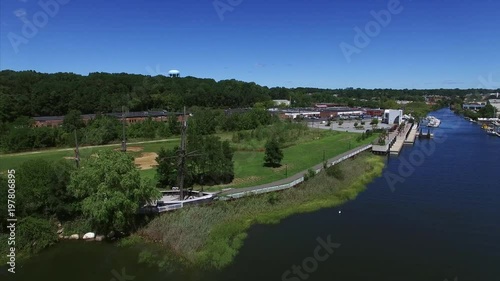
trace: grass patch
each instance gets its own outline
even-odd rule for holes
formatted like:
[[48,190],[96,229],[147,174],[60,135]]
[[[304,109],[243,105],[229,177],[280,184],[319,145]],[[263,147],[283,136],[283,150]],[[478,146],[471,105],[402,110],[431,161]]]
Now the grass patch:
[[345,178],[341,180],[327,175],[323,172],[298,187],[277,193],[252,196],[229,202],[220,201],[208,206],[191,207],[162,215],[156,218],[137,233],[148,240],[161,243],[167,252],[181,257],[194,266],[220,269],[231,263],[243,244],[248,228],[252,225],[258,223],[268,224],[277,223],[282,219],[293,214],[311,212],[324,208],[336,206],[353,199],[360,193],[371,180],[381,174],[384,164],[383,158],[366,153],[362,153],[353,160],[348,160],[339,164],[345,174]]

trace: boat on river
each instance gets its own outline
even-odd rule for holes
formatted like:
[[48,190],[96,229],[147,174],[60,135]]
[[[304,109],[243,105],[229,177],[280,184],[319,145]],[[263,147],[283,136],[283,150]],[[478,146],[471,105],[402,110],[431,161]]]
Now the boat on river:
[[433,116],[428,116],[425,120],[427,121],[427,125],[428,127],[432,127],[435,128],[440,126],[441,122],[440,120]]

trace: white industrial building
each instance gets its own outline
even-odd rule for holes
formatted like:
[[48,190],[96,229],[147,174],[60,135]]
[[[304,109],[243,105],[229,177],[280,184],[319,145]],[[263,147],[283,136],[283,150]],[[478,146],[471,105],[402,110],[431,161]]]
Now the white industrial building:
[[489,102],[494,108],[495,106],[496,117],[499,117],[500,115],[500,99],[490,99]]
[[384,114],[382,119],[382,123],[391,124],[400,124],[401,120],[402,122],[403,114],[403,110],[399,110],[388,109],[384,110]]
[[273,100],[274,104],[274,105],[279,106],[284,106],[289,107],[291,104],[290,100],[286,100],[282,99],[283,100]]

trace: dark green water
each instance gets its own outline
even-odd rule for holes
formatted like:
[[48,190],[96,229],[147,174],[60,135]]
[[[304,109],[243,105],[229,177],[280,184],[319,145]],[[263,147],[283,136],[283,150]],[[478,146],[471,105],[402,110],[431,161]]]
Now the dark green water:
[[[383,176],[375,180],[357,199],[338,208],[326,209],[314,213],[297,215],[287,218],[277,225],[260,225],[252,227],[242,249],[232,265],[220,272],[182,272],[165,273],[138,263],[138,250],[118,248],[107,243],[61,243],[51,248],[17,268],[16,280],[86,281],[95,280],[111,281],[132,280],[149,281],[172,280],[204,280],[211,281],[242,280],[340,280],[344,281],[379,280],[500,280],[500,138],[488,136],[477,126],[454,115],[448,110],[441,110],[432,114],[442,120],[442,126],[435,130],[435,139],[418,141],[413,147],[405,147],[399,157],[389,158]],[[313,260],[315,250],[320,244],[317,239],[326,240],[328,236],[341,245],[326,257],[324,249],[320,251],[322,261]],[[400,181],[392,185],[386,179],[386,175],[399,176]],[[406,170],[400,166],[407,161],[417,164]],[[301,266],[300,272],[293,273],[293,265]],[[123,269],[129,278],[120,278]]]

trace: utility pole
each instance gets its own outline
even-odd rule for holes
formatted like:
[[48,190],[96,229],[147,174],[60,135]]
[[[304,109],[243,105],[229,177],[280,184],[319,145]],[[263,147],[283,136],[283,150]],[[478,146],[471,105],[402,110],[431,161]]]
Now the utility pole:
[[76,167],[79,168],[80,157],[79,154],[79,150],[77,138],[77,134],[76,130],[74,130],[75,146],[75,157]]
[[126,152],[127,148],[126,144],[125,129],[125,121],[124,106],[122,106],[122,139],[121,150],[122,152]]
[[181,201],[184,200],[184,196],[183,192],[184,186],[185,168],[186,150],[186,141],[187,129],[186,110],[184,106],[182,123],[181,130],[181,146],[179,151],[178,166],[178,183],[180,192],[180,196],[179,197]]

